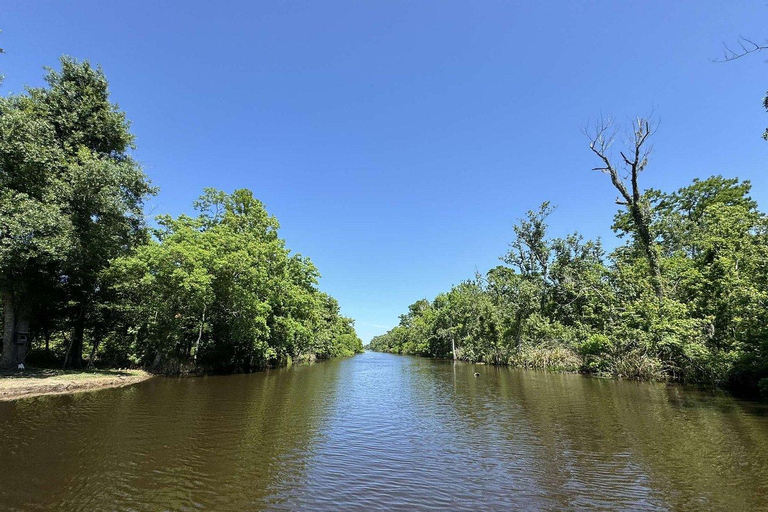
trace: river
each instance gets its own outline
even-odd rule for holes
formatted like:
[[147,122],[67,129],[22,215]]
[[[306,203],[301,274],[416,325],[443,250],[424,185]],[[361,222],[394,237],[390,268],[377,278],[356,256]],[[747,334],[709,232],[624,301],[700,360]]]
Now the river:
[[683,387],[608,380],[367,352],[355,357],[252,374],[179,379],[157,378],[131,387],[67,396],[40,397],[0,404],[0,507],[4,510],[185,510],[691,510],[768,510],[768,406]]

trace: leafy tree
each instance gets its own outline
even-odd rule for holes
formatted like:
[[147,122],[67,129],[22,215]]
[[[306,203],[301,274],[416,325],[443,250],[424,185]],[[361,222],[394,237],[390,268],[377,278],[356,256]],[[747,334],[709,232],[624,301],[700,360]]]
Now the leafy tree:
[[627,240],[607,256],[600,241],[586,241],[576,233],[562,238],[548,238],[546,219],[555,210],[547,203],[526,215],[514,228],[514,238],[502,260],[507,264],[452,288],[430,302],[423,300],[411,305],[397,327],[372,341],[371,349],[414,354],[448,356],[454,343],[459,359],[531,367],[604,373],[628,378],[669,379],[731,385],[734,389],[749,392],[768,391],[768,220],[750,196],[751,183],[714,175],[670,193],[657,190],[645,190],[640,199],[659,268],[664,294],[659,297],[643,244],[639,242],[636,221],[631,209],[623,208],[614,217],[614,229]]
[[104,275],[118,297],[116,306],[125,326],[112,335],[113,343],[127,347],[133,362],[168,371],[178,371],[189,365],[215,371],[251,370],[297,358],[349,355],[362,351],[362,344],[355,334],[351,320],[340,316],[337,302],[316,289],[318,271],[307,258],[291,254],[277,233],[280,224],[248,190],[237,190],[231,195],[210,189],[194,204],[199,216],[159,217],[155,240],[139,248],[134,254],[116,259]]
[[1,364],[5,367],[14,367],[24,360],[28,345],[16,343],[15,332],[29,333],[33,305],[32,294],[43,285],[51,281],[71,252],[73,239],[73,228],[62,204],[58,200],[57,192],[61,185],[61,165],[63,154],[57,143],[54,127],[41,113],[40,104],[27,94],[0,98],[0,196],[0,286],[2,290],[4,317],[4,332]]
[[40,297],[59,288],[65,291],[70,305],[73,330],[70,358],[74,366],[80,366],[85,326],[93,312],[94,299],[99,286],[98,275],[111,259],[127,251],[143,239],[143,200],[153,191],[142,171],[129,155],[133,142],[125,116],[109,99],[107,82],[101,70],[68,58],[61,58],[61,71],[49,70],[46,79],[49,87],[29,89],[23,94],[0,99],[0,178],[3,192],[0,201],[3,223],[0,262],[5,321],[2,362],[4,366],[14,366],[23,361],[27,347],[14,342],[14,332],[28,332]]

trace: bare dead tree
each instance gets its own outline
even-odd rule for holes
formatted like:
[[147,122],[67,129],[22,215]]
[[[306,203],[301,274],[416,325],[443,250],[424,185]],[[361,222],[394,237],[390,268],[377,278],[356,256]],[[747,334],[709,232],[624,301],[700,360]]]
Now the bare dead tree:
[[625,142],[625,149],[618,152],[621,158],[619,166],[612,161],[611,148],[618,132],[611,118],[601,118],[593,126],[585,128],[582,132],[589,138],[591,151],[601,160],[601,165],[592,169],[608,175],[614,187],[620,194],[615,203],[627,207],[636,230],[639,242],[648,261],[652,284],[656,295],[660,300],[664,295],[658,252],[650,228],[650,213],[642,200],[642,193],[638,181],[639,174],[646,168],[652,148],[647,142],[656,130],[656,124],[645,118],[636,118]]
[[751,54],[756,53],[768,49],[768,44],[759,44],[751,40],[744,37],[739,37],[737,43],[739,47],[733,50],[729,45],[723,43],[723,56],[712,61],[716,62],[729,62]]

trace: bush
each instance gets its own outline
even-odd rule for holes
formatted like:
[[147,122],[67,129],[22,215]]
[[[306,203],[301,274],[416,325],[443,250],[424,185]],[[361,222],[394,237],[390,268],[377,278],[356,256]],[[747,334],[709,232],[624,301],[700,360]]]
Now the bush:
[[608,336],[601,334],[591,334],[579,347],[579,353],[583,356],[597,356],[609,351],[614,347]]

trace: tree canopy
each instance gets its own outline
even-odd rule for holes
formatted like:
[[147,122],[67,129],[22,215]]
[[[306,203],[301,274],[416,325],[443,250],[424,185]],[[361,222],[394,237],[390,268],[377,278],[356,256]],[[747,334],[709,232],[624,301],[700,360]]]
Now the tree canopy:
[[370,349],[399,353],[450,357],[454,341],[456,357],[467,360],[527,367],[602,373],[631,378],[671,379],[727,385],[742,392],[768,392],[768,219],[750,196],[751,183],[715,175],[670,193],[649,189],[637,200],[647,211],[648,229],[658,260],[663,296],[657,293],[656,273],[650,267],[645,242],[638,233],[629,205],[623,205],[614,218],[613,228],[626,242],[607,255],[600,241],[586,241],[576,233],[563,238],[548,238],[546,219],[555,209],[547,202],[516,223],[509,252],[502,257],[505,264],[460,284],[431,301],[421,300],[411,306],[396,328],[371,340]]
[[89,364],[131,364],[176,371],[188,367],[225,371],[251,369],[300,357],[327,357],[352,354],[362,349],[350,319],[341,316],[336,301],[316,289],[318,272],[307,258],[291,254],[277,234],[279,225],[249,190],[238,190],[230,195],[210,189],[195,203],[197,217],[159,215],[156,229],[148,229],[143,209],[146,198],[157,192],[131,154],[135,141],[125,114],[109,97],[108,81],[100,68],[64,56],[59,70],[47,69],[46,87],[28,88],[25,93],[0,97],[0,293],[4,302],[2,366],[14,367],[23,362],[33,340],[46,340],[46,356],[78,368],[83,362],[84,347],[90,348]]

